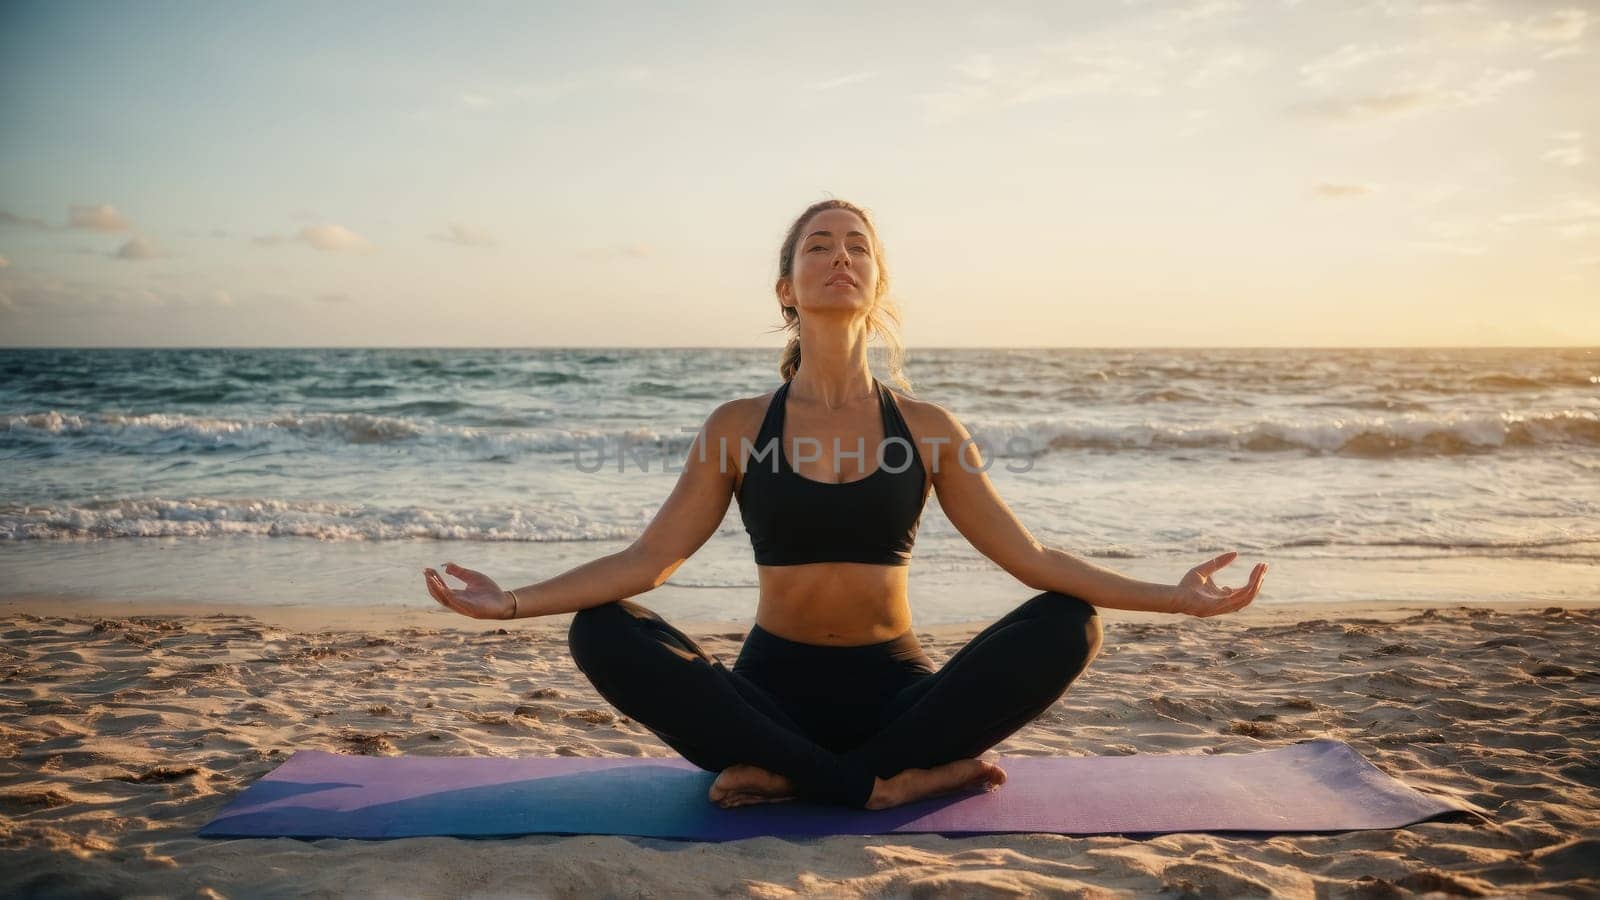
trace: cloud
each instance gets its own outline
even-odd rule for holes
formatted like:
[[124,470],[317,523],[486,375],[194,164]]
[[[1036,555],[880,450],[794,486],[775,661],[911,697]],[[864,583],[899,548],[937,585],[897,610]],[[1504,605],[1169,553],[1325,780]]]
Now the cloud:
[[1440,98],[1434,92],[1426,90],[1402,90],[1358,97],[1312,101],[1296,105],[1292,110],[1307,116],[1320,119],[1346,121],[1370,119],[1410,113],[1438,103]]
[[110,204],[99,205],[72,205],[69,210],[68,227],[109,232],[128,231],[132,224]]
[[1481,73],[1475,80],[1462,86],[1450,87],[1437,83],[1425,84],[1363,95],[1320,99],[1291,106],[1291,112],[1314,119],[1337,122],[1362,121],[1409,114],[1427,110],[1472,107],[1492,102],[1513,86],[1531,80],[1534,72],[1526,69],[1512,70],[1490,69]]
[[489,247],[495,246],[497,242],[494,237],[485,231],[457,224],[451,222],[444,233],[429,235],[433,239],[462,246]]
[[171,287],[154,288],[103,282],[38,272],[0,270],[0,308],[20,314],[45,313],[52,317],[90,317],[116,313],[142,314],[163,309],[176,311],[236,308],[235,299],[230,292],[213,286],[198,286],[187,282]]
[[1374,189],[1370,186],[1362,184],[1336,183],[1329,182],[1321,182],[1316,185],[1314,191],[1320,196],[1326,198],[1345,198],[1361,196],[1372,193]]
[[304,243],[318,250],[333,252],[369,252],[376,249],[369,241],[349,229],[337,224],[318,224],[303,227],[291,237],[274,234],[262,235],[252,238],[252,243],[263,246],[275,246],[290,242]]
[[1486,248],[1480,246],[1456,244],[1437,241],[1424,241],[1420,242],[1412,242],[1411,247],[1428,252],[1465,256],[1478,256],[1486,253]]
[[1345,44],[1335,50],[1298,67],[1302,83],[1310,87],[1325,88],[1333,85],[1337,78],[1366,66],[1373,61],[1410,50],[1408,46],[1388,46]]
[[152,259],[166,255],[154,242],[142,236],[136,235],[119,247],[111,256],[116,259],[128,261],[136,261]]
[[7,211],[0,210],[0,226],[11,227],[17,227],[43,230],[49,228],[48,224],[41,219],[18,216]]
[[1188,22],[1225,17],[1239,11],[1242,7],[1238,0],[1195,0],[1186,5],[1173,9],[1173,13],[1179,21]]
[[1183,90],[1209,88],[1219,80],[1261,70],[1269,57],[1264,49],[1225,41],[1230,18],[1243,7],[1233,0],[1198,0],[1173,6],[1133,4],[1133,14],[1095,28],[1075,31],[1066,37],[998,51],[972,52],[948,64],[949,82],[915,96],[928,123],[948,122],[980,109],[1017,106],[1065,97],[1155,97]]
[[549,103],[583,91],[607,86],[652,91],[670,91],[682,89],[680,85],[645,66],[628,66],[622,68],[578,73],[538,81],[513,84],[476,84],[456,89],[452,102],[456,107],[477,111],[491,110],[523,103]]
[[1583,164],[1586,158],[1583,143],[1583,136],[1581,132],[1560,132],[1551,136],[1557,145],[1542,155],[1544,160],[1568,167],[1575,167]]
[[1522,35],[1531,40],[1546,43],[1572,43],[1580,40],[1589,24],[1597,20],[1594,15],[1582,9],[1569,8],[1531,17],[1522,23],[1519,30]]
[[971,56],[955,66],[956,71],[960,74],[977,81],[984,81],[993,80],[995,73],[995,68],[993,56],[987,53],[979,53]]
[[304,242],[318,250],[335,252],[342,251],[366,252],[375,248],[364,238],[343,226],[335,224],[319,224],[303,227],[297,234],[297,239]]
[[810,84],[807,89],[818,90],[828,90],[855,84],[861,83],[875,77],[876,73],[871,71],[853,73],[832,79]]
[[1591,222],[1600,223],[1600,201],[1575,195],[1569,195],[1556,202],[1549,204],[1543,209],[1527,212],[1504,214],[1497,219],[1504,224],[1520,224],[1527,223],[1560,226]]
[[583,257],[598,260],[633,259],[642,259],[653,255],[654,247],[640,242],[629,245],[590,249],[580,252]]
[[6,268],[10,266],[10,261],[5,257],[0,255],[0,268]]

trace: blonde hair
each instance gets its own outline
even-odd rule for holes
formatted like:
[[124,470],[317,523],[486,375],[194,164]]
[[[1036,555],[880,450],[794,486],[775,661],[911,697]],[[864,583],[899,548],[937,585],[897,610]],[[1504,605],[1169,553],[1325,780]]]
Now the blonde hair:
[[[901,320],[899,307],[888,295],[890,281],[881,243],[872,219],[865,210],[844,200],[830,199],[811,204],[791,225],[779,252],[778,281],[793,277],[794,258],[803,228],[818,213],[832,209],[846,210],[860,217],[870,234],[877,259],[878,278],[874,291],[874,302],[868,313],[868,341],[875,336],[884,344],[889,379],[906,393],[911,393],[911,383],[903,371],[904,347],[897,333]],[[801,353],[798,309],[783,305],[779,294],[781,315],[785,321],[775,329],[793,332],[780,358],[779,373],[785,381],[791,380],[800,365]]]

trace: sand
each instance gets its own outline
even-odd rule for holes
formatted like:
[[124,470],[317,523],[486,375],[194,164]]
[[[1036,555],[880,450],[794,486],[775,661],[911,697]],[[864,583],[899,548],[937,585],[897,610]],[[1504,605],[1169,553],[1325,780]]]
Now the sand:
[[[1461,797],[1490,811],[1488,823],[1463,816],[1394,830],[1244,838],[1185,833],[1148,839],[1019,834],[955,838],[930,835],[751,840],[711,844],[633,838],[533,836],[500,840],[203,840],[193,834],[231,799],[298,749],[389,755],[672,756],[668,746],[603,703],[566,654],[566,616],[506,623],[472,621],[441,610],[201,609],[30,598],[0,605],[0,895],[232,897],[281,896],[755,896],[1176,896],[1397,897],[1423,894],[1600,896],[1600,607],[1268,607],[1204,621],[1105,611],[1108,637],[1102,655],[1056,706],[991,751],[989,756],[1245,752],[1317,737],[1347,741],[1381,768],[1422,791]],[[930,656],[941,664],[983,625],[918,629]],[[686,629],[730,665],[747,624]]]

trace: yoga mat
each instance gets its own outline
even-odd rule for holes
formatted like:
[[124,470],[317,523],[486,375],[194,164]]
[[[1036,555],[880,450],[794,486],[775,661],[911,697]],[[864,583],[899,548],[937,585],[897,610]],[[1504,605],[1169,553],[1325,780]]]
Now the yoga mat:
[[706,794],[716,775],[679,758],[597,758],[371,757],[302,750],[247,789],[198,832],[203,837],[387,838],[432,835],[485,837],[533,834],[603,834],[714,841],[773,835],[808,836],[841,834],[1038,832],[1079,835],[1120,833],[1149,834],[1189,831],[1310,832],[1395,828],[1472,806],[1420,793],[1380,771],[1346,743],[1314,739],[1285,747],[1242,754],[999,758],[1009,780],[995,792],[972,791],[928,799],[886,810],[858,810],[797,800],[728,809],[710,803]]

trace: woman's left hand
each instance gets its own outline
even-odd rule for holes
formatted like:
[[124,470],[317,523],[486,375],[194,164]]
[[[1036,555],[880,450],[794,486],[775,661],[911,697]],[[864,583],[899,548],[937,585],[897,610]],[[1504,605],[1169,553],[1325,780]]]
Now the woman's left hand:
[[1249,604],[1260,590],[1267,568],[1267,563],[1260,563],[1253,569],[1246,587],[1230,588],[1215,584],[1210,576],[1232,562],[1239,554],[1235,551],[1229,551],[1190,570],[1174,589],[1173,612],[1201,617],[1208,617],[1233,612]]

